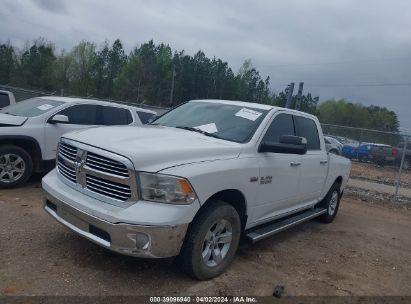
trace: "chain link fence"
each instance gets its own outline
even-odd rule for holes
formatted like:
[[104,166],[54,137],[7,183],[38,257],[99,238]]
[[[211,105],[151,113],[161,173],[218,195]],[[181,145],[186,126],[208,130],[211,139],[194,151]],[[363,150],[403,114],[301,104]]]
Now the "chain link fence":
[[[348,186],[349,191],[358,195],[363,199],[379,199],[387,202],[400,203],[402,202],[411,203],[411,134],[389,132],[326,124],[322,124],[324,135],[326,135],[327,145],[328,150],[337,151],[337,153],[352,160],[352,170],[350,180]],[[0,90],[7,90],[13,92],[17,101],[40,96],[60,96],[60,92],[47,92],[31,90],[4,85],[0,85]],[[169,109],[152,105],[140,104],[107,99],[98,99],[111,102],[129,104],[156,111],[160,115]]]
[[348,186],[351,190],[364,197],[369,198],[379,198],[394,203],[411,202],[411,135],[403,133],[390,132],[325,124],[322,124],[323,131],[327,138],[335,139],[341,143],[339,150],[341,155],[352,160],[352,170]]

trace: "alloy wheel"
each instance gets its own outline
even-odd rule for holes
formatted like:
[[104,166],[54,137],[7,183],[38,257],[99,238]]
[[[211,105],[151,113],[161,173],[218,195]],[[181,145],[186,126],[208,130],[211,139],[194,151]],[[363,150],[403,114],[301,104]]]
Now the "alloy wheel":
[[329,215],[331,215],[332,216],[335,212],[337,207],[339,196],[339,194],[337,190],[334,190],[331,196],[331,197],[328,210]]
[[24,174],[26,166],[23,158],[16,154],[9,153],[7,154],[0,155],[0,182],[6,183],[10,183],[18,181]]
[[220,221],[212,225],[207,233],[203,242],[202,255],[203,262],[209,267],[213,267],[217,266],[222,263],[228,252],[230,248],[232,240],[232,226],[230,222],[222,218]]

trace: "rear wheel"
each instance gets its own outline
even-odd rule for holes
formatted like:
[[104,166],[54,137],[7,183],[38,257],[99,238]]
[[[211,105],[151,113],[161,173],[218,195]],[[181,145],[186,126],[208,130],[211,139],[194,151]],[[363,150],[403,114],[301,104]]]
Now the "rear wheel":
[[15,187],[21,185],[26,182],[31,175],[32,171],[32,160],[30,156],[25,150],[21,148],[16,146],[9,145],[7,146],[0,147],[0,188],[10,188]]
[[334,183],[324,199],[319,203],[319,207],[325,208],[328,211],[317,218],[320,222],[326,223],[330,223],[333,221],[337,214],[339,207],[341,195],[340,194],[340,186],[338,183]]
[[206,280],[217,276],[223,273],[233,259],[239,243],[241,232],[241,223],[239,215],[235,208],[229,204],[221,201],[211,201],[192,223],[189,230],[180,254],[176,260],[180,268],[191,276],[199,280]]

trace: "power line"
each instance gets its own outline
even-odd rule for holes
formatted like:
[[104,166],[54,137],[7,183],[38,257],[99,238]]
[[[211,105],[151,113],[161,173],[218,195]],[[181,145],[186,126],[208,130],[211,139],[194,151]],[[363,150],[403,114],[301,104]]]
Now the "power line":
[[256,66],[261,67],[279,67],[300,66],[308,66],[329,65],[337,65],[351,63],[375,62],[397,61],[400,61],[405,60],[410,61],[411,59],[410,57],[404,57],[400,58],[388,58],[376,59],[378,58],[370,59],[346,60],[342,61],[331,62],[327,62],[305,63],[298,63],[276,64],[255,64]]
[[307,85],[317,87],[382,87],[401,86],[411,86],[411,83],[385,83],[365,84],[319,84],[311,83],[313,84],[307,83]]

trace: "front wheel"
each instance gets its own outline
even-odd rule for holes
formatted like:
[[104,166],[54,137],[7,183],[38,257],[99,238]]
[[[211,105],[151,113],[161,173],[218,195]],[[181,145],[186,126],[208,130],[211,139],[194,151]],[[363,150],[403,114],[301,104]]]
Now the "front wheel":
[[195,219],[190,226],[187,236],[179,256],[177,258],[177,262],[180,268],[191,276],[199,280],[206,280],[217,276],[223,273],[233,259],[238,246],[241,234],[241,223],[239,215],[235,208],[229,204],[218,200],[207,203],[208,204]]
[[11,145],[0,147],[0,188],[10,188],[15,187],[21,185],[26,182],[31,175],[32,171],[32,160],[29,154],[23,149],[19,147]]
[[330,223],[333,221],[337,214],[339,207],[341,195],[340,194],[340,186],[338,183],[334,183],[329,191],[323,200],[319,203],[319,207],[324,207],[327,211],[323,214],[317,218],[320,222],[326,223]]

